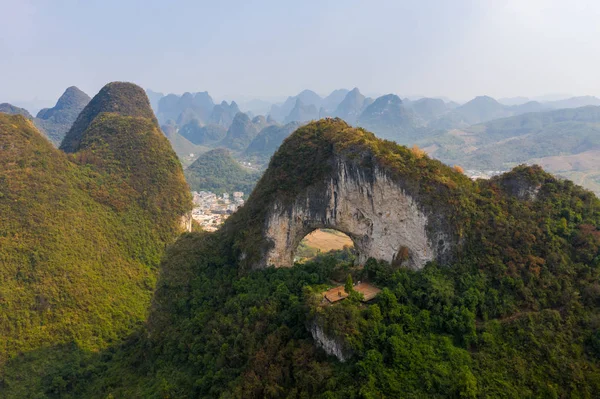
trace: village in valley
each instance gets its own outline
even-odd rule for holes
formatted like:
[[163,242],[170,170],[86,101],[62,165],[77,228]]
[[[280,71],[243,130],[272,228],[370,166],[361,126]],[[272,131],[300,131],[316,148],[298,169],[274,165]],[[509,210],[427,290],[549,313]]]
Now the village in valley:
[[244,192],[225,193],[218,195],[209,191],[194,192],[192,194],[194,207],[192,213],[192,218],[199,223],[203,230],[212,232],[217,230],[222,223],[244,203]]

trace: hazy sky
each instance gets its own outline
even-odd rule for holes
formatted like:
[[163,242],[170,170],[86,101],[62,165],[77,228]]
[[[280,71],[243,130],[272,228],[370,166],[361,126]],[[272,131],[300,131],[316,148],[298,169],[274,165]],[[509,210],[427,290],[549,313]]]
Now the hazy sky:
[[483,94],[499,97],[560,93],[600,95],[600,1],[512,0],[385,1],[369,0],[236,1],[32,0],[0,0],[0,102],[37,99],[54,102],[67,86],[76,85],[92,96],[107,82],[117,80],[132,81],[144,87],[163,92],[208,91],[216,98],[287,96],[306,88],[325,94],[337,88],[358,86],[365,93],[394,93],[402,95],[445,96],[460,100]]

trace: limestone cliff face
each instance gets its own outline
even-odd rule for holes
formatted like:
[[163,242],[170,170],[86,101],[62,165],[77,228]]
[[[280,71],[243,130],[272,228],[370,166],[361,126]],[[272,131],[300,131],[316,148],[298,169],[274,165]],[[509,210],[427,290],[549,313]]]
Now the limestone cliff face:
[[[305,236],[317,228],[332,228],[345,233],[352,239],[359,254],[358,263],[364,263],[370,257],[391,262],[400,262],[412,268],[419,269],[429,261],[446,259],[450,254],[450,250],[455,241],[449,232],[445,232],[438,218],[427,213],[414,197],[408,194],[401,183],[393,180],[380,168],[368,169],[362,168],[342,158],[336,158],[334,172],[323,182],[314,185],[298,195],[294,201],[287,205],[280,201],[275,202],[269,209],[264,233],[267,240],[272,244],[265,254],[262,264],[284,267],[293,265],[294,250]],[[408,259],[400,259],[402,247],[408,248]]]
[[353,241],[358,253],[358,263],[364,263],[370,257],[419,270],[429,261],[450,262],[460,246],[463,219],[459,214],[466,204],[473,182],[465,176],[422,154],[390,142],[377,139],[374,135],[361,129],[355,129],[338,119],[326,119],[301,127],[288,137],[273,157],[269,166],[244,207],[228,220],[223,229],[232,240],[232,244],[238,251],[237,255],[245,266],[253,268],[293,266],[294,251],[302,239],[317,228],[332,228],[347,234]]
[[343,340],[329,335],[325,331],[324,329],[317,320],[313,320],[309,326],[309,330],[317,346],[323,349],[328,354],[336,357],[340,362],[344,362],[350,358],[352,354],[350,351],[345,348]]

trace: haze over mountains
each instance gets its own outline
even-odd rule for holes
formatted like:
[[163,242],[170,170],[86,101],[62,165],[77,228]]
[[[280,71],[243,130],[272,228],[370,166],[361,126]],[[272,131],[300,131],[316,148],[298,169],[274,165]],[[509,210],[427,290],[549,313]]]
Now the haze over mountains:
[[[519,97],[497,100],[488,96],[480,96],[462,104],[439,98],[402,98],[394,93],[372,98],[363,95],[358,88],[335,90],[326,96],[321,96],[311,90],[304,90],[275,105],[264,101],[253,102],[267,115],[256,115],[248,109],[241,110],[236,101],[216,103],[208,92],[186,93],[182,95],[166,94],[145,90],[148,98],[161,127],[185,167],[211,148],[226,148],[232,151],[233,158],[254,163],[260,168],[264,168],[270,157],[285,138],[296,128],[313,120],[325,117],[338,117],[355,126],[363,127],[383,138],[407,145],[418,144],[447,164],[459,164],[470,170],[506,170],[520,163],[541,163],[551,171],[572,179],[600,193],[600,178],[593,131],[597,122],[593,107],[600,106],[600,98],[585,96],[540,101]],[[81,111],[90,100],[88,96],[75,87],[69,87],[59,99],[55,107],[41,110],[34,118],[27,110],[6,103],[0,104],[0,112],[23,115],[32,121],[50,140],[55,146],[59,145]],[[476,131],[491,131],[491,127],[477,127],[481,124],[503,125],[503,136],[496,141],[482,133],[474,135]],[[585,120],[571,120],[573,113],[557,111],[588,106],[575,114],[591,116]],[[552,120],[539,126],[532,121],[539,120]],[[565,142],[574,137],[578,145]],[[550,115],[563,115],[563,119],[556,119]],[[506,118],[517,118],[509,122],[500,122]],[[534,124],[537,129],[535,134],[531,131]]]
[[[545,165],[566,164],[600,170],[600,106],[552,109],[552,103],[502,104],[489,97],[478,97],[462,105],[438,99],[403,99],[391,93],[370,100],[357,89],[336,91],[324,99],[309,91],[287,101],[288,115],[257,115],[241,112],[235,101],[215,104],[208,93],[154,96],[155,113],[144,91],[131,83],[111,82],[92,98],[70,87],[54,107],[33,115],[8,103],[0,105],[0,254],[2,285],[0,289],[0,388],[7,397],[289,397],[350,397],[357,391],[377,397],[478,396],[565,396],[598,391],[600,338],[597,332],[600,206],[596,196],[566,180],[559,180],[536,167],[521,167],[489,180],[472,181],[451,163],[474,168],[506,168],[522,160],[536,159]],[[265,254],[283,241],[291,252],[299,239],[315,226],[346,229],[364,250],[366,239],[391,256],[392,262],[371,259],[356,268],[346,253],[327,256],[287,269],[266,268]],[[218,232],[180,234],[191,206],[190,190],[252,192],[246,203]],[[341,278],[371,281],[383,290],[371,303],[351,295],[339,305],[324,304],[322,291]],[[426,248],[444,255],[411,271],[408,260],[418,258],[419,234],[431,234],[441,230],[444,239],[425,239]],[[64,129],[58,149],[33,124],[44,122]],[[418,225],[398,232],[387,211],[402,224],[409,220],[431,220],[435,228]],[[387,246],[400,234],[409,234],[408,247]],[[316,111],[332,116],[312,123],[306,119]],[[407,148],[380,137],[420,147]],[[559,104],[580,105],[581,98]],[[361,129],[337,118],[343,115]],[[449,164],[426,156],[425,150]],[[189,165],[184,173],[180,160]]]
[[[265,116],[256,116],[250,110],[240,110],[235,101],[216,104],[207,92],[164,95],[146,90],[153,102],[158,119],[185,166],[189,165],[202,153],[209,149],[222,147],[231,150],[234,158],[255,163],[263,168],[280,143],[298,126],[323,117],[338,117],[355,126],[363,127],[374,132],[380,137],[408,145],[421,145],[434,156],[449,164],[458,164],[476,172],[486,170],[506,170],[517,164],[540,162],[550,170],[600,192],[596,174],[597,166],[592,155],[595,147],[565,145],[564,120],[562,132],[554,131],[550,124],[540,127],[540,132],[553,138],[544,144],[546,151],[517,151],[518,141],[507,143],[486,142],[486,148],[498,148],[508,156],[484,155],[485,150],[474,143],[484,143],[467,132],[479,129],[477,125],[507,118],[544,119],[546,114],[563,109],[573,109],[584,106],[600,106],[600,100],[592,96],[585,96],[538,101],[522,97],[498,100],[488,96],[479,96],[463,104],[440,98],[402,98],[394,93],[372,98],[363,95],[358,88],[336,90],[324,97],[310,90],[304,90],[281,103],[268,105],[262,100],[259,106],[268,111]],[[570,126],[569,136],[590,136],[584,130],[596,122],[593,117]],[[507,125],[503,139],[523,135],[523,128],[516,123]],[[531,136],[531,132],[519,139],[529,138],[528,147],[540,145]],[[511,144],[515,150],[506,149]],[[582,110],[583,114],[591,112]]]
[[37,128],[45,134],[52,143],[56,146],[60,145],[65,135],[80,113],[90,100],[89,96],[74,86],[66,89],[62,96],[58,100],[55,106],[51,108],[45,108],[39,111],[35,118],[29,114],[26,110],[12,106],[6,103],[0,105],[0,112],[11,114],[20,114],[33,121]]

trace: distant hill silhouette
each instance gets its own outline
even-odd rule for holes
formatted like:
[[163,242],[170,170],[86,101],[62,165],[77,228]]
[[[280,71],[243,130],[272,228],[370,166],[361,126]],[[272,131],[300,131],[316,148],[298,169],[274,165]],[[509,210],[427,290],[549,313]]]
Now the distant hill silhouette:
[[268,160],[286,138],[301,125],[299,122],[293,122],[282,126],[280,125],[275,125],[269,126],[260,131],[252,141],[244,152],[244,156],[255,157],[264,163],[264,162]]
[[21,115],[28,119],[33,119],[33,117],[26,109],[14,106],[14,105],[7,103],[1,103],[0,106],[0,113],[3,113],[11,115]]
[[246,114],[239,112],[235,116],[228,130],[226,135],[220,144],[222,146],[237,151],[244,151],[250,143],[256,136],[260,129],[254,124]]
[[271,117],[280,122],[285,121],[297,104],[297,100],[300,100],[303,105],[308,107],[312,105],[318,111],[323,100],[318,94],[311,90],[305,90],[294,96],[288,97],[284,103],[280,105],[273,105],[269,114]]
[[563,109],[525,114],[494,120],[441,134],[437,137],[426,138],[418,144],[431,149],[434,156],[450,164],[459,164],[466,168],[481,170],[505,170],[520,163],[534,163],[541,164],[550,171],[575,180],[600,193],[600,174],[600,107],[587,106],[582,108]]
[[165,123],[170,120],[182,125],[194,119],[196,119],[205,123],[209,120],[214,107],[213,101],[208,92],[199,92],[194,94],[187,92],[180,96],[173,94],[169,94],[159,99],[157,106],[157,117],[160,123]]
[[146,90],[146,95],[147,95],[150,102],[152,108],[155,114],[158,114],[159,104],[160,99],[164,98],[164,94],[159,92],[154,92],[153,90],[147,89]]
[[359,88],[355,88],[347,93],[341,102],[337,106],[332,115],[342,119],[351,124],[355,124],[359,117],[366,107],[372,103],[373,99],[368,99],[360,93]]
[[396,95],[392,94],[379,97],[362,112],[357,122],[357,125],[373,131],[380,137],[402,143],[412,135],[418,126],[416,118],[413,111],[403,106],[402,100]]
[[285,119],[284,123],[299,122],[305,122],[319,119],[319,111],[314,104],[306,104],[299,98],[297,98],[294,108],[290,111],[289,115]]
[[329,112],[333,112],[344,99],[349,92],[349,90],[345,89],[339,89],[335,90],[322,100],[320,105],[325,111]]
[[235,117],[240,111],[238,106],[234,100],[229,105],[226,101],[222,101],[219,105],[215,105],[209,118],[207,124],[213,124],[222,126],[228,129]]
[[227,133],[227,129],[222,126],[213,124],[202,126],[198,120],[192,120],[179,129],[179,134],[187,139],[194,144],[201,145],[207,145],[215,143],[223,139]]
[[44,132],[47,136],[56,146],[60,145],[66,134],[70,129],[82,110],[91,100],[89,96],[75,86],[70,86],[58,100],[56,104],[53,108],[47,108],[39,111],[34,122],[38,128]]

